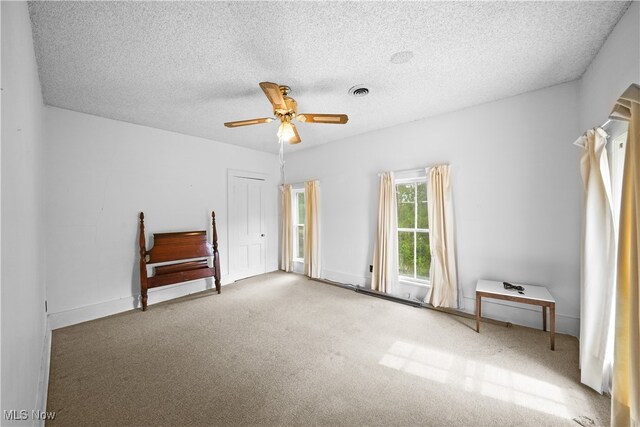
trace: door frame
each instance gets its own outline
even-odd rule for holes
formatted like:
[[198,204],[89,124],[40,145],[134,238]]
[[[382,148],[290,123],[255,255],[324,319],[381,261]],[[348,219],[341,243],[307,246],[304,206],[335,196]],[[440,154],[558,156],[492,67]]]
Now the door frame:
[[229,281],[232,282],[245,278],[240,276],[235,267],[235,259],[232,260],[233,254],[233,240],[231,223],[232,215],[232,211],[231,195],[233,191],[232,187],[233,179],[238,178],[257,180],[265,183],[261,200],[261,228],[265,234],[262,258],[266,274],[267,268],[267,252],[269,235],[266,231],[265,226],[265,194],[267,187],[268,179],[268,175],[263,173],[229,168],[227,171],[227,216],[228,220],[227,235],[229,254],[227,264],[229,275]]

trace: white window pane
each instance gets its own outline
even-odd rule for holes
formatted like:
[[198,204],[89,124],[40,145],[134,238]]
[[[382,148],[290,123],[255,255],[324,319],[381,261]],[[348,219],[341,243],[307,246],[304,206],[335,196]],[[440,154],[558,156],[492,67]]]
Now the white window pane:
[[399,274],[405,276],[414,277],[414,237],[415,233],[412,232],[398,231],[398,244],[399,248],[398,252],[399,258]]
[[296,258],[300,258],[300,259],[304,258],[304,227],[299,225],[298,227],[297,225],[297,247]]
[[407,184],[398,184],[396,187],[397,204],[398,228],[415,228],[415,185],[411,183]]
[[428,279],[431,259],[429,241],[429,237],[428,233],[424,232],[416,232],[416,277],[420,279]]
[[298,193],[297,194],[297,199],[298,219],[298,223],[300,224],[304,224],[306,223],[305,218],[305,196],[304,192],[300,192]]
[[418,182],[417,185],[417,191],[416,189],[417,197],[417,221],[418,223],[417,228],[428,229],[429,227],[427,205],[427,193],[426,182]]

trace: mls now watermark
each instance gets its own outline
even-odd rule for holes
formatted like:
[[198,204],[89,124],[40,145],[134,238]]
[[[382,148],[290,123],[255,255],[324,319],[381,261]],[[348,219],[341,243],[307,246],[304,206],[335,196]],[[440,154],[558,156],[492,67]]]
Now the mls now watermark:
[[49,412],[37,410],[4,410],[4,420],[10,421],[17,420],[54,420],[56,415],[56,411]]

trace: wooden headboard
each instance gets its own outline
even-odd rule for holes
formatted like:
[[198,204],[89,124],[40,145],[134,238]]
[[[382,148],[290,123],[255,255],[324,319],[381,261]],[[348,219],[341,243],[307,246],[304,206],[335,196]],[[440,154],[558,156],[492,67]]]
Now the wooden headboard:
[[[220,283],[220,266],[215,218],[215,212],[212,212],[212,243],[208,243],[206,231],[191,231],[168,233],[154,233],[154,246],[147,251],[145,240],[144,214],[142,211],[139,216],[140,224],[140,277],[142,308],[144,312],[147,307],[147,289],[210,277],[214,277],[217,294],[221,292]],[[153,276],[148,277],[147,264],[165,263],[155,267]],[[207,257],[213,257],[213,267],[209,267],[208,262]]]

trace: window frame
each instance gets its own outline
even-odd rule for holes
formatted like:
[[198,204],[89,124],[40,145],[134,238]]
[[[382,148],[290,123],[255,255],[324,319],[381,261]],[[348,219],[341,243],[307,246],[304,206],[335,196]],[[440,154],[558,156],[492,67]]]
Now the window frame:
[[298,243],[298,228],[302,227],[303,233],[303,246],[306,226],[306,220],[305,223],[300,223],[299,213],[298,198],[298,194],[303,194],[305,202],[305,210],[306,208],[306,194],[304,188],[292,188],[292,193],[293,202],[292,200],[293,213],[292,217],[293,237],[293,262],[304,262],[304,247],[302,248],[303,258],[297,257],[299,248]]
[[[430,287],[431,285],[430,276],[425,279],[415,277],[405,276],[401,274],[399,268],[400,262],[399,239],[399,234],[397,234],[398,256],[397,260],[398,264],[398,280],[400,283],[404,283],[421,286]],[[410,232],[414,233],[414,243],[413,248],[414,254],[413,258],[414,262],[414,276],[416,276],[417,268],[416,264],[417,260],[417,232],[426,233],[428,237],[430,234],[430,228],[402,228],[397,225],[398,218],[396,218],[396,232]],[[396,178],[394,182],[395,189],[397,194],[397,185],[424,183],[428,186],[428,177],[424,174],[420,174],[409,177]],[[415,224],[418,224],[417,218],[418,212],[418,204],[414,203],[414,216]],[[429,246],[429,255],[431,259],[431,249]],[[430,202],[427,198],[427,204]],[[428,208],[427,210],[427,217],[428,215]],[[397,202],[397,196],[396,197],[396,204]]]

